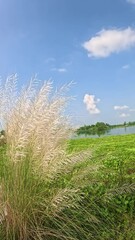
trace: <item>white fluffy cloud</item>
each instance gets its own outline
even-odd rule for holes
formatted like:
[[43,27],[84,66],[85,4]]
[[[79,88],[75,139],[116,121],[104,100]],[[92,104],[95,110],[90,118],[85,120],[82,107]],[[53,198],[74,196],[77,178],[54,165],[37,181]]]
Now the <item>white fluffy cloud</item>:
[[127,113],[121,113],[120,116],[121,117],[123,118],[128,117],[131,115]]
[[120,29],[114,29],[106,30],[104,29],[97,33],[96,36],[93,37],[89,40],[85,42],[84,42],[83,46],[88,52],[88,56],[91,57],[96,57],[100,58],[107,57],[111,54],[113,53],[117,53],[121,51],[123,51],[132,47],[135,46],[135,29],[133,29],[130,27],[127,28],[122,30]]
[[114,110],[121,110],[128,109],[130,108],[126,105],[122,105],[124,106],[114,106]]
[[135,0],[127,0],[127,2],[134,4],[135,4]]
[[85,94],[83,101],[86,105],[86,107],[90,114],[96,114],[100,113],[100,111],[97,107],[97,103],[101,100],[99,99],[96,100],[94,95]]

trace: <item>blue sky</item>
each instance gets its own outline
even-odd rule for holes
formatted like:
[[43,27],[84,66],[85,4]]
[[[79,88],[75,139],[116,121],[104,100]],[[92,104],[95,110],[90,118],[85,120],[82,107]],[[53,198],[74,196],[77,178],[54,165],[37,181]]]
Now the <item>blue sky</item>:
[[72,116],[72,120],[75,125],[93,124],[99,121],[107,122],[112,124],[119,123],[126,121],[135,121],[135,19],[135,0],[28,0],[0,0],[0,74],[3,79],[7,76],[13,73],[18,73],[19,77],[19,85],[25,84],[32,75],[37,74],[39,79],[46,80],[51,78],[54,82],[54,86],[59,86],[74,80],[76,84],[71,87],[70,95],[75,96],[75,100],[73,100],[68,108],[68,113]]

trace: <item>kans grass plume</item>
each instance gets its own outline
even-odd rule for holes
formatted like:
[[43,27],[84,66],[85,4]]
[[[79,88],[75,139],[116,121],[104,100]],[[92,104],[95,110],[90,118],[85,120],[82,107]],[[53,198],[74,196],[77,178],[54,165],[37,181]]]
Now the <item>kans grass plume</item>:
[[[65,213],[66,209],[74,209],[78,207],[78,202],[82,200],[82,195],[79,188],[71,185],[66,183],[63,176],[68,172],[72,172],[74,165],[80,161],[84,161],[84,156],[70,158],[66,153],[67,140],[71,133],[70,130],[69,120],[64,113],[65,106],[70,99],[65,93],[70,85],[65,86],[54,92],[52,83],[48,81],[41,84],[36,77],[32,78],[28,86],[21,89],[20,94],[17,90],[17,75],[13,75],[8,77],[4,84],[0,83],[0,119],[2,128],[5,130],[6,145],[1,148],[0,191],[0,239],[6,240],[45,239],[77,239],[77,232],[80,233],[80,227],[70,220],[70,216]],[[84,238],[87,239],[85,232],[83,229]]]

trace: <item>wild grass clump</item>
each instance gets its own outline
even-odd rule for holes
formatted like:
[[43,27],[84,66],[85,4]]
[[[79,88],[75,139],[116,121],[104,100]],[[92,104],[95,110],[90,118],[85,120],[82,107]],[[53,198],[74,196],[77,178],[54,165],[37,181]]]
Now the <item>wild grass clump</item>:
[[[78,239],[77,234],[83,229],[80,223],[71,220],[71,216],[77,211],[83,196],[78,186],[76,187],[64,180],[63,176],[72,172],[75,164],[79,161],[84,160],[84,156],[69,158],[66,153],[66,142],[71,133],[70,130],[69,119],[64,115],[65,104],[68,102],[69,98],[65,93],[69,86],[65,86],[56,91],[53,91],[52,83],[48,81],[41,86],[39,82],[36,78],[32,78],[28,86],[21,89],[20,94],[17,90],[17,75],[8,76],[6,83],[0,86],[0,119],[2,128],[5,132],[6,145],[1,147],[0,192],[0,239],[6,240],[47,239]],[[84,238],[86,233],[82,230]]]

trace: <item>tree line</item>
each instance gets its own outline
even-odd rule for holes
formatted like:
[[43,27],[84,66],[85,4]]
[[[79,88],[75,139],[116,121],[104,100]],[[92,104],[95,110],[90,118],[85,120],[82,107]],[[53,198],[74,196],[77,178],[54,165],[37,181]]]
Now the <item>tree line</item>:
[[107,123],[102,122],[98,122],[95,124],[90,125],[86,125],[82,126],[76,130],[77,135],[85,134],[86,135],[97,135],[99,136],[104,134],[108,132],[113,128],[122,127],[134,126],[135,125],[135,121],[131,122],[125,122],[122,124],[111,125]]

